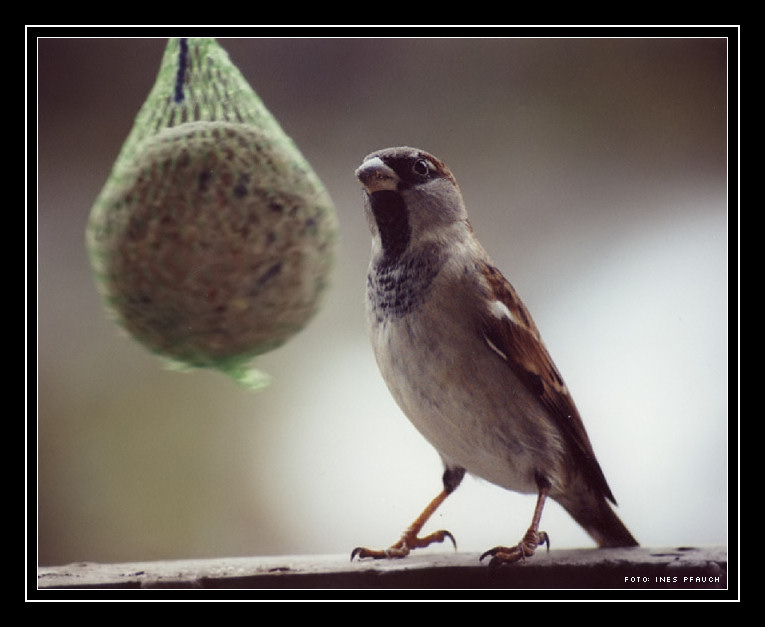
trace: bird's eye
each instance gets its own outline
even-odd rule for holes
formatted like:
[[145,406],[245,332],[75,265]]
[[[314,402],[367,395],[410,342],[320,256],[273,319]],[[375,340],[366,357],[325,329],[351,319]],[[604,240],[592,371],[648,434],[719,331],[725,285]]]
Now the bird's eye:
[[421,176],[424,176],[428,174],[430,170],[430,167],[428,161],[424,159],[419,159],[413,163],[412,169],[415,173]]

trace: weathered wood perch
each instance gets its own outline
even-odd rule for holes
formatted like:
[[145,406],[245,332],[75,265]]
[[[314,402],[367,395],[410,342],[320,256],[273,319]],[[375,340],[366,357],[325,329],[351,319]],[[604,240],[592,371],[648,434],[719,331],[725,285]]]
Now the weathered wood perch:
[[724,547],[701,548],[682,547],[657,549],[640,547],[632,549],[592,549],[539,551],[531,560],[490,570],[475,553],[430,553],[414,554],[402,560],[380,561],[350,561],[349,556],[293,556],[247,557],[112,564],[81,563],[38,568],[38,590],[62,588],[97,589],[162,588],[237,589],[480,589],[495,588],[538,589],[699,589],[723,590],[727,588],[727,551]]

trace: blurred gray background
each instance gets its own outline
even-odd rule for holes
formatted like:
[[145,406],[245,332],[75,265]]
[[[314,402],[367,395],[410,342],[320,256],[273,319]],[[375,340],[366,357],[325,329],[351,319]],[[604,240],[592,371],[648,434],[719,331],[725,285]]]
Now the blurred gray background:
[[[39,232],[39,440],[39,564],[48,565],[84,560],[111,562],[197,557],[348,552],[357,545],[389,546],[440,488],[440,460],[393,403],[377,371],[364,329],[363,292],[370,243],[354,169],[371,150],[405,143],[429,150],[449,164],[463,189],[473,225],[483,244],[523,297],[576,400],[625,522],[645,546],[727,543],[727,339],[726,44],[724,39],[220,39],[223,47],[318,172],[337,204],[342,241],[332,289],[314,322],[288,344],[257,363],[275,378],[269,390],[252,394],[214,371],[173,372],[119,330],[105,315],[93,282],[83,240],[88,213],[155,78],[165,43],[162,39],[39,39]],[[519,541],[530,521],[535,501],[469,477],[439,511],[427,529],[448,528],[467,552]],[[594,545],[558,506],[550,503],[542,520],[555,548]]]

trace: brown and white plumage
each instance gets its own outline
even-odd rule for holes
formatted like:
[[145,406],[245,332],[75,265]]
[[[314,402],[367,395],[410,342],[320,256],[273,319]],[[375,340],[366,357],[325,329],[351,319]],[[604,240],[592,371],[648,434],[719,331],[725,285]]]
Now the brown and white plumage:
[[494,565],[527,557],[548,537],[537,529],[547,495],[560,503],[600,546],[633,546],[638,544],[608,504],[614,500],[569,391],[552,360],[529,313],[511,285],[491,261],[472,230],[457,181],[443,162],[423,151],[402,146],[369,154],[356,173],[365,190],[365,205],[374,243],[367,282],[367,312],[370,337],[383,378],[403,412],[440,454],[445,466],[444,489],[396,544],[382,551],[359,548],[352,553],[361,557],[396,557],[451,535],[443,530],[422,539],[417,535],[431,513],[458,486],[465,471],[511,490],[539,495],[531,526],[519,545],[488,550]]

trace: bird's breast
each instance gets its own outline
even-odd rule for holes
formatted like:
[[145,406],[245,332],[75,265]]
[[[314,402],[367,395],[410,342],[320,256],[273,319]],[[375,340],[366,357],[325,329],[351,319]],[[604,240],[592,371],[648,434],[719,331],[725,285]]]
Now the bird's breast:
[[471,325],[465,309],[471,295],[458,285],[445,285],[447,278],[438,274],[427,281],[422,280],[419,292],[406,294],[386,289],[389,276],[371,275],[367,295],[369,331],[378,366],[396,402],[414,425],[447,462],[465,467],[470,473],[514,490],[532,492],[535,488],[533,478],[537,462],[530,452],[545,448],[546,429],[538,429],[547,420],[537,401],[522,385],[511,371],[485,343],[477,328]]

